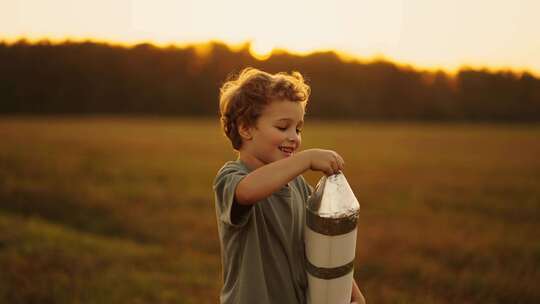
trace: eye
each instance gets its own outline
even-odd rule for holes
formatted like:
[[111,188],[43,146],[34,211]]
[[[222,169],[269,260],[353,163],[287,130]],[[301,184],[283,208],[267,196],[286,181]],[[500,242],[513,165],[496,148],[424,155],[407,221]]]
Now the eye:
[[296,131],[298,134],[302,133],[302,129],[298,129],[297,127]]
[[282,131],[288,130],[287,129],[287,127],[283,127],[277,126],[276,128]]

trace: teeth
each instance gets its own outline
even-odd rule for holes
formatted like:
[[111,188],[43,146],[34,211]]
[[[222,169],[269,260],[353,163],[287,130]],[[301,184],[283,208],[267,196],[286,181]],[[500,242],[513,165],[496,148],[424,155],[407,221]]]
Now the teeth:
[[280,147],[280,151],[281,149],[282,151],[287,153],[291,153],[293,152],[293,148]]

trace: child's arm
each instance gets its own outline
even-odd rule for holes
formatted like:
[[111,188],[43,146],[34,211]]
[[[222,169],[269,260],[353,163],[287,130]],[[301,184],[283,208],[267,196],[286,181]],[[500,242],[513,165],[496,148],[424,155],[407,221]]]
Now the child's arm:
[[297,176],[309,169],[317,171],[321,171],[328,175],[337,173],[344,168],[344,160],[335,152],[330,150],[314,149],[309,149],[298,153],[292,156],[260,167],[250,173],[240,181],[236,189],[235,196],[238,203],[244,205],[251,205],[271,195]]

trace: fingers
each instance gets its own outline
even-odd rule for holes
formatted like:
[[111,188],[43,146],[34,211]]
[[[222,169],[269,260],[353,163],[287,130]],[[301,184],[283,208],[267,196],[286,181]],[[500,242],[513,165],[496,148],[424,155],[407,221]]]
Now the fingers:
[[310,165],[310,169],[318,171],[322,171],[326,176],[337,174],[344,170],[345,163],[342,157],[334,151],[330,150],[315,149],[311,151],[312,159]]
[[335,160],[331,162],[331,166],[333,174],[335,174],[339,173],[339,165],[337,159],[335,159]]
[[327,168],[329,169],[324,170],[324,172],[326,176],[330,176],[335,174],[333,169],[331,168]]
[[344,170],[344,165],[345,163],[342,157],[338,154],[334,152],[333,155],[334,153],[335,162],[332,163],[332,167],[334,171],[334,174],[336,174]]
[[343,170],[345,165],[345,162],[343,158],[338,154],[337,155],[340,166],[340,170]]
[[342,171],[344,170],[344,166],[345,164],[344,160],[339,154],[335,153],[336,158],[338,167],[339,170]]
[[330,161],[329,165],[324,171],[327,176],[340,173],[340,171],[343,171],[344,167],[344,161],[342,157],[338,154],[332,151],[332,159],[330,159]]

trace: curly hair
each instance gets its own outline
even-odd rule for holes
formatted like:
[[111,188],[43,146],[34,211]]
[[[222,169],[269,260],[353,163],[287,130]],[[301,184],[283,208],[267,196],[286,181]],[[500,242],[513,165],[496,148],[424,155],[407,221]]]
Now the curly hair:
[[220,97],[219,101],[220,111],[220,119],[222,130],[231,142],[234,149],[239,150],[242,145],[242,140],[238,130],[240,124],[248,127],[256,125],[257,120],[263,112],[265,106],[269,104],[273,101],[282,100],[301,103],[305,109],[310,93],[310,87],[304,82],[304,78],[299,72],[293,71],[290,75],[283,72],[272,74],[248,66],[237,77],[233,76],[226,81],[220,89]]

